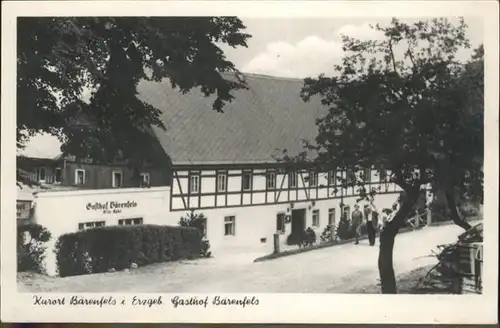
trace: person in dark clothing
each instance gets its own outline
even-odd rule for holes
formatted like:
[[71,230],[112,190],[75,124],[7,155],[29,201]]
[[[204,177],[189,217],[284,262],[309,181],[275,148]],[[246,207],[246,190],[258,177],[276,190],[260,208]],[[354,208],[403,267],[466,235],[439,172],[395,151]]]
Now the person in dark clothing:
[[368,237],[370,246],[371,246],[375,245],[376,237],[376,230],[378,226],[378,213],[374,205],[370,204],[371,205],[366,206],[365,213]]
[[363,215],[361,211],[359,210],[359,206],[356,204],[354,207],[354,211],[352,212],[351,219],[351,225],[353,230],[354,228],[355,232],[355,244],[359,244],[359,238],[361,234],[361,229],[363,222]]

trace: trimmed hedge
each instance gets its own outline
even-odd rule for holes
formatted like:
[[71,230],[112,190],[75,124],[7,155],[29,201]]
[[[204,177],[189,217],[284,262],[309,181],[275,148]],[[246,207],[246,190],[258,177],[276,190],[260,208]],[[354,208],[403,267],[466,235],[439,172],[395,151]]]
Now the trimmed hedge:
[[100,227],[67,234],[60,236],[57,242],[55,251],[56,255],[58,272],[61,277],[84,274],[108,272],[110,270],[122,270],[130,267],[133,262],[140,266],[154,263],[196,258],[200,256],[200,252],[202,245],[202,236],[197,228],[151,225],[136,225],[134,226],[118,226]]

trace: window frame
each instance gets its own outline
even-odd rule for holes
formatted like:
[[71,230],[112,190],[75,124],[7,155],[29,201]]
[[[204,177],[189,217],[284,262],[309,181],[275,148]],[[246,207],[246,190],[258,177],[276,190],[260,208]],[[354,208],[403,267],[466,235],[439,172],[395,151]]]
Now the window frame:
[[[342,215],[343,215],[347,212],[346,219],[350,221],[351,219],[351,209],[350,205],[344,205],[342,209]],[[347,208],[347,211],[346,210]]]
[[318,209],[314,209],[312,212],[312,226],[315,227],[320,227],[320,210]]
[[[113,170],[112,173],[112,187],[115,188],[122,188],[123,186],[123,172],[120,170]],[[120,186],[117,186],[116,183],[116,174],[119,174],[120,176]]]
[[336,223],[336,208],[329,208],[328,211],[328,225],[335,225]]
[[382,168],[380,169],[379,170],[379,183],[384,185],[384,188],[386,192],[388,191],[389,187],[390,180],[389,182],[387,178],[388,177],[387,170],[388,169]]
[[372,181],[372,177],[371,179],[372,172],[371,168],[365,168],[364,170],[363,168],[363,172],[364,182],[366,184],[370,184]]
[[[310,170],[309,173],[308,180],[308,186],[311,187],[317,187],[318,185],[318,172],[314,170]],[[314,179],[311,179],[311,177],[314,177]],[[312,183],[313,181],[314,183],[314,184]]]
[[[189,182],[188,180],[189,186],[189,194],[199,194],[200,192],[201,173],[197,171],[195,172],[190,172],[189,175]],[[196,189],[193,188],[193,186],[196,186]],[[192,183],[195,181],[197,183]]]
[[[231,236],[236,236],[236,216],[234,215],[227,215],[229,216],[224,216],[224,237]],[[228,233],[226,233],[226,226],[230,226],[231,227],[230,230],[232,230]],[[230,219],[230,221],[226,221],[229,219]]]
[[[45,182],[49,179],[47,179],[47,175],[48,171],[46,167],[40,166],[42,167],[38,167],[37,172],[37,180],[40,182]],[[41,177],[41,173],[43,169],[44,174],[44,178],[42,180]]]
[[[106,221],[102,220],[98,221],[94,221],[84,222],[78,223],[78,230],[81,231],[89,229],[97,228],[98,227],[102,227],[106,226]],[[90,225],[92,226],[87,226]]]
[[[77,185],[85,185],[86,183],[86,170],[84,169],[75,169],[75,174],[74,179],[75,177],[74,184]],[[79,176],[79,172],[83,173],[82,178],[82,183],[79,183],[79,179],[78,178]]]
[[[118,225],[121,226],[138,225],[142,225],[144,224],[143,219],[142,217],[138,218],[131,218],[119,219],[118,221]],[[139,222],[140,223],[136,223],[137,219]],[[127,222],[130,222],[130,224],[127,224]]]
[[[242,176],[242,190],[245,191],[251,191],[253,186],[253,172],[251,171],[243,171]],[[245,176],[248,176],[248,188],[245,188]]]
[[337,182],[336,175],[336,171],[334,170],[329,170],[328,175],[328,185],[331,186],[336,186],[336,180]]
[[[294,170],[288,173],[288,187],[291,188],[297,188],[298,186],[298,172],[295,170]],[[292,181],[291,177],[293,177],[293,180],[294,182],[292,186]]]
[[[54,169],[54,182],[55,184],[62,183],[62,168],[57,167],[57,168]],[[57,172],[60,172],[59,181],[57,178]]]
[[266,173],[266,189],[269,190],[274,190],[278,187],[276,187],[277,183],[277,175],[275,170],[268,170]]
[[[148,172],[141,172],[140,174],[141,180],[141,184],[144,184],[149,185],[150,183],[150,173]],[[145,181],[144,177],[147,177],[147,181]]]
[[[226,192],[227,190],[227,186],[228,176],[227,171],[218,171],[216,175],[216,188],[217,192]],[[221,181],[222,183],[222,187],[224,188],[221,188]]]
[[[281,234],[285,234],[286,232],[286,213],[284,212],[280,212],[276,214],[276,231]],[[280,230],[278,225],[281,225],[282,229],[281,228]]]

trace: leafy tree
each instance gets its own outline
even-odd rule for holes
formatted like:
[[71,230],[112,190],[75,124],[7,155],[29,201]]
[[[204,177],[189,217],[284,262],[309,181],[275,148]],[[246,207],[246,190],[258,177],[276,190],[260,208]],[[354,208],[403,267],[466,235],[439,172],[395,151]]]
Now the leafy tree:
[[44,261],[47,247],[45,245],[51,238],[51,233],[43,226],[36,224],[30,224],[26,225],[18,226],[17,231],[17,260],[18,272],[22,272],[29,271],[39,273],[44,273],[45,270],[44,265]]
[[197,228],[200,232],[202,236],[204,236],[207,222],[207,218],[205,217],[203,213],[195,213],[194,210],[186,214],[186,216],[181,217],[179,221],[179,226],[184,227],[190,227]]
[[[319,131],[315,142],[308,145],[308,149],[315,151],[317,165],[332,169],[338,168],[354,172],[367,168],[375,168],[388,173],[390,180],[398,185],[404,191],[400,198],[396,213],[391,221],[387,222],[380,236],[379,269],[382,293],[397,293],[393,264],[393,252],[395,237],[409,215],[413,213],[421,191],[431,185],[435,188],[441,188],[454,197],[456,189],[483,177],[477,173],[482,161],[482,93],[481,48],[477,50],[476,56],[466,65],[456,59],[459,50],[471,47],[465,35],[467,27],[462,18],[457,25],[443,18],[427,21],[407,23],[394,19],[385,27],[378,25],[372,27],[384,36],[381,40],[359,40],[344,35],[342,42],[345,53],[341,65],[336,65],[334,77],[306,78],[302,94],[305,101],[314,96],[321,97],[323,104],[329,107],[329,113],[317,122]],[[359,188],[360,198],[373,199],[378,191]],[[467,229],[468,224],[456,214],[452,216],[456,223]],[[356,179],[362,184],[364,179],[362,175]],[[341,181],[345,189],[350,184]]]
[[[245,83],[232,62],[228,61],[218,45],[224,44],[234,47],[247,46],[246,41],[250,36],[242,31],[246,28],[238,18],[232,17],[46,17],[29,18],[18,18],[17,41],[17,145],[19,149],[36,133],[44,132],[58,137],[63,144],[62,151],[80,158],[91,158],[96,161],[107,162],[125,159],[130,160],[150,160],[151,147],[157,147],[151,132],[152,128],[165,129],[158,109],[138,99],[137,86],[141,80],[158,81],[168,78],[173,86],[183,92],[199,87],[206,96],[215,95],[213,110],[222,111],[224,104],[234,99],[230,91],[246,87]],[[236,78],[227,78],[226,72],[233,72]],[[84,101],[85,92],[90,92],[90,100]]]

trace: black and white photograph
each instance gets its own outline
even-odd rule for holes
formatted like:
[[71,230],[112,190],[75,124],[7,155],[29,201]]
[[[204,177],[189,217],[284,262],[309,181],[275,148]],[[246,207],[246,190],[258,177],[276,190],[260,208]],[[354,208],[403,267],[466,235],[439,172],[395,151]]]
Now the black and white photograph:
[[[30,296],[30,305],[53,305],[55,294],[149,294],[153,300],[170,304],[174,308],[207,302],[203,295],[216,295],[212,304],[258,306],[262,294],[399,295],[479,297],[498,286],[485,283],[497,260],[487,263],[497,250],[497,235],[498,214],[485,209],[498,209],[498,106],[498,92],[492,102],[485,101],[485,63],[495,43],[485,47],[487,28],[483,17],[471,14],[407,15],[354,14],[306,16],[228,15],[161,15],[150,8],[148,15],[87,14],[72,11],[65,15],[16,15],[10,24],[15,28],[9,92],[14,108],[2,107],[2,168],[12,165],[8,193],[2,171],[2,270],[14,270],[13,292]],[[16,219],[4,216],[4,198],[16,203]],[[15,133],[4,134],[4,125],[16,123]],[[156,7],[168,7],[168,2],[158,1]],[[13,259],[5,262],[7,247]]]

